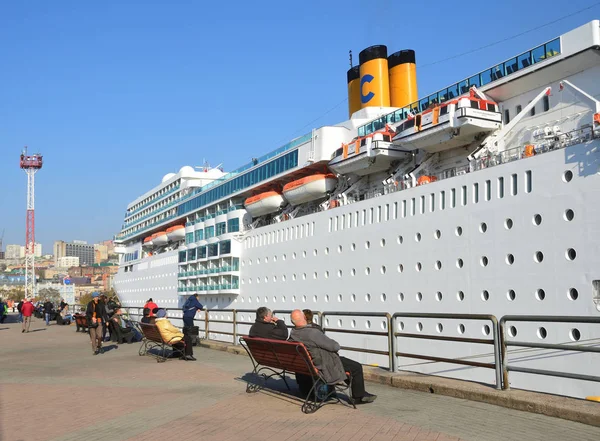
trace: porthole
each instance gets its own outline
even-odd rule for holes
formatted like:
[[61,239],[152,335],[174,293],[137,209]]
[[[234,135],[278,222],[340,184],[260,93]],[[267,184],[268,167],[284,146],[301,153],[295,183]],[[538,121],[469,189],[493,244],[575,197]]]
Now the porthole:
[[318,255],[318,253],[317,249],[314,249],[313,251],[313,255],[316,256]]
[[328,279],[329,277],[329,271],[325,271],[324,274],[325,279]]
[[313,297],[313,302],[316,303],[318,302],[318,297],[319,296],[315,295]]
[[338,319],[337,324],[338,327],[341,328],[343,324],[343,323],[342,319]]
[[343,297],[342,294],[339,294],[337,299],[339,300],[337,301],[341,303],[343,301]]
[[505,221],[504,225],[507,230],[508,230],[512,229],[513,225],[513,220],[511,218],[507,218]]
[[434,234],[434,238],[436,239],[440,239],[441,237],[441,232],[440,230],[436,230]]
[[422,269],[422,264],[419,262],[417,262],[416,267],[415,265],[416,271],[420,272]]
[[385,293],[382,293],[380,297],[381,301],[384,302],[387,300],[387,297]]
[[273,282],[277,282],[277,277],[275,274],[273,277]]
[[572,221],[574,218],[574,211],[570,209],[567,209],[564,214],[564,219],[567,221]]
[[565,256],[567,260],[571,261],[575,260],[576,256],[577,255],[575,250],[573,248],[569,248],[566,252]]
[[541,339],[545,339],[547,336],[547,330],[543,327],[539,327],[537,331],[537,336]]
[[543,261],[544,257],[543,253],[541,251],[537,251],[534,255],[534,260],[535,262],[540,263]]
[[318,276],[317,272],[314,272],[313,277],[314,280],[317,280]]
[[296,252],[293,252],[292,257],[295,261],[296,258]]
[[325,255],[329,255],[329,249],[327,246],[324,250]]
[[307,297],[308,296],[304,295],[302,297],[302,302],[305,303],[306,303]]
[[286,280],[286,276],[284,275],[282,275],[282,281],[285,282]]
[[442,266],[442,265],[441,261],[436,261],[435,265],[434,266],[436,270],[441,270]]
[[403,293],[399,293],[398,296],[398,300],[401,302],[405,301],[404,300],[404,295]]
[[458,291],[457,296],[458,301],[462,302],[463,300],[464,302],[465,295],[463,291]]
[[370,329],[371,327],[371,321],[369,320],[368,319],[365,323],[365,325],[366,329]]
[[382,238],[380,241],[380,245],[381,247],[385,247],[386,243],[386,240]]
[[354,276],[356,275],[356,270],[357,269],[353,268],[351,270],[351,275]]
[[508,330],[509,336],[512,337],[516,337],[517,333],[517,328],[514,326],[510,326]]
[[399,324],[399,327],[400,331],[403,331],[405,326],[404,324],[405,323],[401,321]]
[[581,337],[581,333],[580,332],[577,328],[573,328],[570,332],[570,339],[573,341],[579,341]]
[[509,301],[514,301],[516,297],[516,295],[515,291],[511,289],[507,293],[507,297]]
[[404,269],[402,264],[398,264],[397,271],[400,273],[402,273]]
[[546,295],[544,290],[542,289],[537,289],[535,295],[537,300],[542,301],[545,299],[545,295]]
[[343,274],[342,270],[338,270],[337,274],[338,278],[340,278],[344,275]]
[[436,328],[436,329],[438,333],[442,333],[443,331],[443,327],[442,323],[437,323]]
[[356,296],[355,294],[351,294],[351,301],[354,302],[356,301]]
[[483,301],[488,301],[490,296],[488,291],[487,290],[483,290],[485,291],[482,291],[481,297]]
[[422,241],[421,240],[421,235],[420,233],[416,233],[415,237],[415,241],[418,242]]
[[418,332],[421,332],[423,329],[423,324],[420,322],[418,322],[416,326]]
[[264,262],[267,263],[269,262],[269,257],[267,256],[264,258]]
[[542,222],[542,216],[539,214],[535,214],[533,217],[532,221],[534,225],[539,226]]
[[459,324],[457,328],[458,333],[460,334],[464,334],[466,329],[464,325],[465,324]]
[[366,267],[365,269],[365,273],[366,275],[370,275],[370,271],[371,271],[369,267]]
[[573,177],[573,175],[572,171],[568,170],[563,173],[563,181],[567,183],[571,181]]
[[370,247],[370,241],[366,241],[365,244],[365,249],[369,249]]
[[514,262],[514,256],[511,254],[507,254],[506,258],[506,262],[508,265],[512,265]]
[[457,268],[462,268],[464,265],[463,259],[459,258],[458,257],[456,264]]
[[351,250],[354,251],[356,250],[356,245],[357,244],[353,243],[351,245]]
[[329,327],[330,323],[329,319],[327,317],[325,320],[325,327]]
[[307,253],[304,249],[303,254],[303,258],[306,258],[307,257]]
[[273,257],[273,261],[274,263],[277,262],[277,257],[275,254]]
[[282,255],[282,260],[285,261],[287,259],[287,255],[285,254]]
[[302,279],[305,280],[306,280],[307,275],[305,274],[307,273],[303,273]]
[[370,302],[371,300],[371,296],[368,292],[365,296],[365,300],[366,302]]
[[380,327],[381,325],[381,329],[385,331],[386,329],[387,331],[387,323],[386,321],[382,321]]
[[402,244],[403,242],[403,236],[399,235],[397,238],[397,242],[398,244]]
[[442,292],[439,292],[439,290],[436,294],[436,299],[438,302],[442,301],[443,297],[443,296]]
[[456,237],[457,236],[461,236],[463,231],[462,232],[462,227],[458,226],[457,226],[455,230]]
[[292,302],[295,303],[296,301],[296,296],[294,296],[296,295],[292,296]]
[[483,221],[480,225],[479,229],[481,233],[485,233],[487,230],[487,224],[484,222]]
[[482,256],[480,260],[480,262],[481,266],[486,267],[488,265],[489,261],[487,257],[486,256]]
[[356,320],[352,319],[351,322],[351,328],[356,328]]
[[423,297],[422,293],[420,292],[419,291],[416,295],[416,298],[418,302],[421,302]]
[[382,273],[380,274],[386,274],[386,268],[385,266],[381,266],[380,272]]
[[574,288],[570,288],[568,292],[568,298],[573,301],[578,299],[578,290]]
[[343,249],[342,245],[339,245],[338,248],[338,253],[342,253]]
[[490,326],[486,324],[487,325],[483,325],[482,330],[483,335],[488,336],[489,336],[491,331]]

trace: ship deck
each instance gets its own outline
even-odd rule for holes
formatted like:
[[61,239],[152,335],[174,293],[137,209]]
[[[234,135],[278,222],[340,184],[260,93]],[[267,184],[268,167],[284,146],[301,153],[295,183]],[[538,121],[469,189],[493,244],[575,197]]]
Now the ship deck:
[[245,393],[245,378],[251,367],[247,357],[204,348],[194,348],[198,362],[170,361],[158,364],[151,358],[138,356],[139,343],[120,345],[105,343],[105,354],[93,357],[88,335],[75,332],[74,326],[45,326],[42,320],[34,319],[30,333],[24,334],[12,313],[6,323],[0,326],[3,345],[0,405],[0,438],[4,440],[51,441],[116,439],[123,440],[195,439],[212,440],[262,440],[273,437],[282,440],[308,439],[421,440],[595,440],[600,439],[600,428],[574,422],[441,395],[405,390],[370,382],[366,388],[379,396],[376,402],[353,410],[340,405],[326,406],[310,417],[301,413],[299,401],[276,393],[279,385],[275,382],[275,390],[249,394]]

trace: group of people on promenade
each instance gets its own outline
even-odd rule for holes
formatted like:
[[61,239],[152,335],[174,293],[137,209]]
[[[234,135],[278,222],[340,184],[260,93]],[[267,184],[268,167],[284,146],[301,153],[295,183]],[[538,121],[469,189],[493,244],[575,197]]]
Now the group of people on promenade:
[[112,329],[118,328],[119,334],[131,336],[130,342],[132,341],[135,334],[133,327],[129,326],[122,316],[121,304],[114,298],[110,298],[95,291],[92,295],[92,299],[88,304],[85,311],[92,347],[93,355],[103,354],[102,345],[104,341],[110,341],[112,334]]
[[[294,326],[288,337],[288,330],[284,321],[274,316],[268,307],[259,307],[256,312],[256,319],[249,332],[249,336],[270,339],[293,341],[303,343],[307,348],[316,367],[321,373],[328,384],[336,384],[344,381],[349,382],[346,372],[350,372],[352,397],[356,404],[371,403],[376,399],[376,395],[370,394],[365,389],[362,364],[337,354],[341,348],[338,342],[326,336],[322,328],[317,324],[313,323],[313,314],[311,310],[293,310],[290,317]],[[300,391],[307,396],[312,386],[312,378],[296,373],[296,378]]]

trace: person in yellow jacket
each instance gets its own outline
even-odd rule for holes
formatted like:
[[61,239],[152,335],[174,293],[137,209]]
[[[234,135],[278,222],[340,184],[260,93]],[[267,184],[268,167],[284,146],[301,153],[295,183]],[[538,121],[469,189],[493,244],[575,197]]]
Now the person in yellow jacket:
[[193,355],[193,348],[190,336],[189,335],[185,335],[166,318],[166,311],[163,309],[159,309],[156,314],[156,319],[155,324],[158,328],[163,340],[172,344],[173,348],[178,350],[184,354],[180,359],[188,361],[196,361],[196,359]]

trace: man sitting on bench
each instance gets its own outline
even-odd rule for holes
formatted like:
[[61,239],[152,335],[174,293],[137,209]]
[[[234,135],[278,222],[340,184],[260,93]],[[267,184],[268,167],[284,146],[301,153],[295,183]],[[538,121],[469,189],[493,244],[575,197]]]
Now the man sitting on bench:
[[376,399],[376,395],[371,394],[365,391],[362,364],[344,357],[339,357],[338,352],[341,346],[334,340],[329,338],[321,331],[313,327],[308,325],[303,311],[296,309],[291,314],[291,320],[295,327],[292,329],[289,340],[303,343],[309,351],[315,365],[329,384],[338,383],[347,379],[346,372],[350,372],[352,379],[352,393],[355,404],[371,403]]
[[256,318],[255,322],[251,327],[248,336],[268,339],[287,340],[288,338],[288,332],[287,327],[284,321],[273,316],[271,310],[266,307],[259,307],[256,311]]
[[166,311],[163,309],[159,309],[156,314],[156,318],[155,325],[157,326],[163,340],[167,342],[175,342],[170,345],[174,348],[185,354],[179,358],[188,361],[197,361],[193,356],[193,349],[191,340],[189,335],[185,335],[177,328],[173,325],[170,322],[166,317]]

